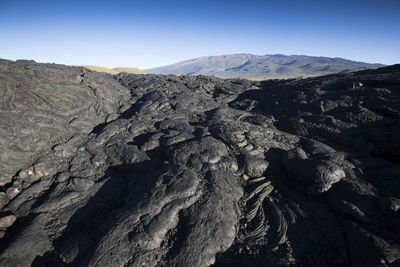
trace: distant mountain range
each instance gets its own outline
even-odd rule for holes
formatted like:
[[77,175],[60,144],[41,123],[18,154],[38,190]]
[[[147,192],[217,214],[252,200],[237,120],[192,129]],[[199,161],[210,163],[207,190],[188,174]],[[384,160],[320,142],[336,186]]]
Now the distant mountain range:
[[284,78],[303,77],[318,76],[336,73],[345,73],[358,70],[378,68],[385,65],[379,64],[372,64],[348,60],[341,58],[318,57],[299,55],[292,55],[288,56],[279,54],[271,55],[233,54],[232,55],[210,56],[197,58],[165,66],[145,70],[145,72],[155,74],[174,74],[197,75],[206,75],[220,77],[271,78]]

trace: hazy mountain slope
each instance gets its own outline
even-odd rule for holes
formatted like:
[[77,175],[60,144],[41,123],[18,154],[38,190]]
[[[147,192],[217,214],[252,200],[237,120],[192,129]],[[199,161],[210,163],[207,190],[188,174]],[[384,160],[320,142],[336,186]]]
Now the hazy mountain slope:
[[211,56],[197,58],[170,65],[144,70],[148,73],[163,74],[209,75],[219,77],[253,77],[278,78],[318,76],[323,75],[337,73],[344,73],[357,70],[382,67],[384,65],[376,64],[370,64],[361,62],[357,62],[340,58],[317,57],[297,55],[288,56],[282,55],[267,55],[261,56],[249,54],[235,54],[231,55]]
[[117,74],[123,72],[134,74],[146,74],[145,72],[137,68],[120,67],[114,68],[109,68],[100,66],[84,65],[73,65],[76,67],[82,67],[95,71],[99,72],[103,72],[113,74]]

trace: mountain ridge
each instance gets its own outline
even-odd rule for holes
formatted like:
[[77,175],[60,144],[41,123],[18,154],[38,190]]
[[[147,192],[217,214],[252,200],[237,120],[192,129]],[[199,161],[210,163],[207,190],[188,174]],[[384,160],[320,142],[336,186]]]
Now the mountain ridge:
[[238,54],[233,54],[213,56],[206,56],[187,60],[164,66],[144,70],[145,72],[153,74],[174,74],[197,75],[203,75],[214,76],[222,78],[284,78],[312,77],[338,73],[346,73],[359,70],[383,67],[384,65],[376,63],[367,63],[350,60],[338,57],[333,58],[320,56],[292,55],[275,54],[257,55],[242,53]]

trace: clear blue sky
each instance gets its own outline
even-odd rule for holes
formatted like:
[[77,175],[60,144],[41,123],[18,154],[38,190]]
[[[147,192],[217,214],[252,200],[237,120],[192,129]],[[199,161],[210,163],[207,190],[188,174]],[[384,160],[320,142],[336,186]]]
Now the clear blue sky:
[[203,1],[177,0],[154,1],[150,0],[134,1],[94,1],[0,0],[0,58],[13,59],[32,59],[39,62],[53,62],[65,64],[76,64],[99,65],[110,67],[125,66],[134,66],[144,69],[173,63],[184,60],[202,56],[237,53],[268,54],[299,54],[319,56],[340,57],[364,62],[389,64],[400,63],[400,0],[342,0],[336,1],[318,0],[233,1],[207,0]]

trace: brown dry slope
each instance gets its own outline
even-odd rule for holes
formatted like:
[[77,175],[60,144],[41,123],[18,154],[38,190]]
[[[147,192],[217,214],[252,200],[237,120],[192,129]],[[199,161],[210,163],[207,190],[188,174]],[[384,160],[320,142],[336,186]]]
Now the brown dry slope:
[[84,65],[73,65],[76,67],[82,67],[95,71],[99,72],[103,72],[111,74],[117,74],[123,72],[134,74],[146,74],[145,72],[137,68],[128,67],[124,67],[110,68],[100,66]]

